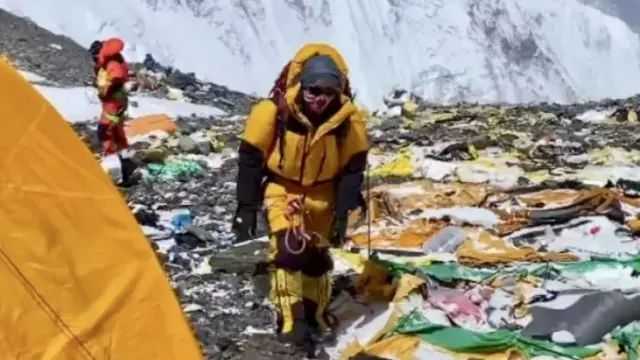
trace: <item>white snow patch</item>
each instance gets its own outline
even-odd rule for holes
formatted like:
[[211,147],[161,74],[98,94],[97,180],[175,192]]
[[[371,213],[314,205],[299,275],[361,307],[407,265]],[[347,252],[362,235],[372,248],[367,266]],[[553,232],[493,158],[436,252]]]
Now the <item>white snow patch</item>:
[[47,81],[47,79],[37,74],[24,70],[19,70],[18,72],[28,81],[32,83],[37,82],[43,82]]
[[614,111],[615,110],[609,109],[602,111],[594,110],[590,110],[577,116],[576,118],[582,121],[592,123],[599,123],[606,122]]
[[192,273],[196,275],[202,275],[211,274],[213,269],[212,268],[209,262],[209,257],[205,257],[195,269],[193,269]]
[[259,329],[249,325],[243,332],[243,333],[248,335],[261,334],[259,335],[266,334],[272,334],[275,332],[271,329]]
[[436,181],[442,181],[449,177],[454,176],[458,165],[450,162],[446,162],[430,159],[426,159],[420,163],[422,174],[425,178],[430,179]]
[[170,249],[175,246],[176,246],[176,242],[175,239],[169,239],[167,240],[160,240],[155,242],[158,246],[158,252],[165,254],[167,254],[169,250]]
[[[100,114],[100,104],[95,89],[88,87],[66,88],[60,88],[35,85],[36,89],[70,122],[84,122],[97,119]],[[225,112],[215,107],[174,101],[143,96],[131,96],[129,101],[138,103],[138,107],[130,106],[128,111],[130,117],[134,118],[145,115],[162,113],[174,117],[195,115],[204,117],[213,116],[223,116]]]
[[193,312],[202,310],[203,308],[202,306],[194,303],[190,303],[192,304],[188,304],[184,307],[184,311],[187,312]]

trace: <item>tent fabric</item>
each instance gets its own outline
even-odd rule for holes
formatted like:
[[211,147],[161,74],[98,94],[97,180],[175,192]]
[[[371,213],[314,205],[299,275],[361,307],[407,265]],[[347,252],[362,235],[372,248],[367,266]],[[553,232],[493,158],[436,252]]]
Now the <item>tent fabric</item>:
[[3,359],[202,359],[199,346],[155,255],[121,196],[88,150],[53,107],[8,64],[0,61],[0,117],[4,123],[0,136],[0,225],[4,233],[0,240],[0,352]]
[[431,277],[444,282],[464,281],[485,282],[501,275],[514,275],[525,276],[529,274],[536,276],[553,278],[559,275],[578,275],[601,270],[626,268],[640,271],[640,257],[628,260],[598,259],[584,261],[560,263],[530,264],[501,268],[493,267],[475,268],[451,262],[447,263],[430,262],[414,264],[403,264],[390,261],[377,259],[376,261],[384,265],[396,278],[406,273],[424,277]]
[[177,125],[170,117],[164,114],[154,114],[140,117],[126,122],[125,126],[125,130],[128,137],[145,135],[155,131],[162,131],[171,134],[177,132]]
[[419,312],[414,311],[400,320],[395,331],[400,334],[407,335],[416,335],[426,342],[453,352],[494,353],[501,352],[511,349],[516,349],[527,358],[544,355],[551,356],[560,356],[573,359],[583,359],[594,355],[600,352],[600,348],[576,347],[562,347],[546,341],[536,340],[525,337],[516,332],[500,330],[484,333],[480,333],[456,327],[448,327],[431,323]]
[[623,327],[619,328],[612,332],[612,338],[624,349],[627,354],[629,360],[636,360],[640,359],[638,349],[640,346],[640,322],[633,322]]

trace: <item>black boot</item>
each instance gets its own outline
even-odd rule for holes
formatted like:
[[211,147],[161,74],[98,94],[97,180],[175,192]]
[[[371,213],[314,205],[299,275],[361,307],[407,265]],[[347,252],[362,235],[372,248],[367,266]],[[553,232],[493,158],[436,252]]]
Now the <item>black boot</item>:
[[316,349],[316,345],[313,338],[313,328],[305,318],[305,306],[303,301],[294,304],[291,309],[294,320],[293,324],[292,331],[284,334],[280,334],[280,338],[282,342],[288,343],[293,345],[300,350],[304,352],[307,358],[315,358]]
[[137,184],[139,179],[133,175],[138,166],[134,161],[129,158],[124,158],[120,156],[121,165],[122,173],[122,182],[121,187],[129,187]]
[[305,318],[311,329],[313,338],[316,344],[325,343],[330,343],[335,342],[336,338],[335,335],[335,331],[338,325],[336,317],[326,311],[323,317],[325,322],[329,328],[327,329],[322,329],[316,318],[316,314],[318,306],[316,303],[308,299],[303,299],[305,314]]
[[313,339],[312,333],[312,329],[304,319],[294,320],[293,329],[291,332],[284,334],[280,334],[279,337],[282,342],[288,343],[293,345],[304,352],[308,358],[315,358],[316,352],[316,345]]

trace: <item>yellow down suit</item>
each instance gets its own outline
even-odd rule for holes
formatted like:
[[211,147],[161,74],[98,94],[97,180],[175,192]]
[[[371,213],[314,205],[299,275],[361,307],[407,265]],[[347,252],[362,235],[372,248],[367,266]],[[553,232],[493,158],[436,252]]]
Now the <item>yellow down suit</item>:
[[[266,210],[270,236],[269,260],[271,265],[271,299],[278,311],[279,324],[281,333],[291,332],[295,320],[303,319],[324,331],[327,326],[325,312],[331,293],[331,285],[328,273],[333,265],[328,250],[332,226],[337,216],[345,218],[348,211],[358,206],[368,147],[365,121],[361,113],[346,94],[341,95],[333,112],[316,127],[302,112],[300,104],[301,93],[300,74],[305,61],[316,55],[330,56],[346,80],[348,72],[344,59],[334,48],[323,44],[308,44],[300,50],[283,73],[286,79],[286,87],[279,106],[272,100],[264,100],[254,105],[247,121],[240,148],[238,187],[238,207],[254,210],[262,205]],[[303,215],[291,218],[286,211],[292,198],[298,198],[303,206]],[[306,233],[314,235],[312,241],[306,241],[296,236],[292,229],[303,225]],[[281,118],[282,105],[286,106],[286,121]]]

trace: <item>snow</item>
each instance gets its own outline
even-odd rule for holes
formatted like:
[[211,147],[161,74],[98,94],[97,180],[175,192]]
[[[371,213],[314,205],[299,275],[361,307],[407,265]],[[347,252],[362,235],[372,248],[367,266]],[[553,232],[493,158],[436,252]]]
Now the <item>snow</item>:
[[28,81],[32,83],[43,82],[47,81],[46,80],[45,78],[37,74],[27,71],[23,70],[19,70],[19,73]]
[[609,109],[602,111],[593,110],[589,110],[577,116],[577,120],[578,119],[585,122],[594,123],[602,123],[607,121],[615,109]]
[[114,0],[110,2],[63,0],[0,0],[0,8],[28,17],[49,30],[69,36],[87,48],[94,39],[119,36],[127,40],[126,56],[139,61],[149,52],[163,63],[194,72],[208,80],[250,93],[265,95],[279,71],[301,45],[311,41],[330,42],[342,51],[351,68],[351,79],[359,100],[370,107],[379,107],[388,89],[407,88],[435,102],[455,102],[461,100],[487,102],[573,101],[633,95],[640,77],[640,39],[624,22],[574,0],[455,0],[387,0],[371,1],[317,0],[313,1],[227,0],[182,1],[172,0]]
[[[100,113],[100,106],[95,89],[90,87],[60,88],[35,85],[36,89],[71,123],[89,121],[97,119]],[[129,110],[129,116],[133,118],[145,115],[162,113],[174,117],[195,115],[204,117],[225,115],[224,111],[214,107],[168,100],[141,96],[130,96],[130,102],[135,102],[139,105],[136,107],[130,105]]]

